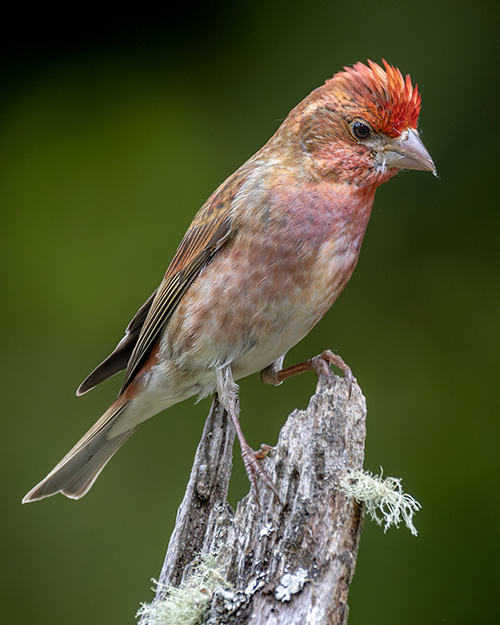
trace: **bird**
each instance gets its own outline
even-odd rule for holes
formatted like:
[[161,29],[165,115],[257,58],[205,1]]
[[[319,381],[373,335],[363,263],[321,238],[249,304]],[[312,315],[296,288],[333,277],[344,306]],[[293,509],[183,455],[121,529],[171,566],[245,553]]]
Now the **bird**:
[[330,349],[300,364],[283,368],[285,355],[321,320],[346,286],[356,266],[377,188],[402,170],[421,170],[436,173],[435,163],[421,140],[417,126],[421,108],[421,95],[408,76],[382,58],[382,65],[369,61],[346,66],[314,90],[292,110],[266,144],[221,184],[197,212],[178,248],[158,288],[138,310],[115,349],[82,383],[76,393],[80,396],[125,368],[125,376],[117,399],[53,470],[22,499],[24,504],[59,493],[76,500],[86,495],[105,465],[142,422],[177,403],[194,396],[202,398],[215,392],[234,425],[252,490],[258,501],[260,480],[277,494],[276,488],[259,462],[268,449],[252,450],[245,438],[239,422],[238,379],[260,372],[261,381],[275,385],[302,371],[331,372],[330,364],[340,368],[350,384],[354,380],[350,367]]

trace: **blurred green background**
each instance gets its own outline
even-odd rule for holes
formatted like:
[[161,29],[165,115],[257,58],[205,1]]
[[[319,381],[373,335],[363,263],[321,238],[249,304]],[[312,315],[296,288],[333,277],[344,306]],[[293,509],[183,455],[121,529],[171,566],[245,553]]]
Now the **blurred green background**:
[[[404,528],[386,533],[367,520],[350,597],[350,624],[498,623],[499,502],[498,469],[499,290],[498,111],[499,93],[498,2],[341,3],[311,2],[219,3],[154,14],[136,13],[56,15],[24,15],[3,25],[0,173],[2,300],[2,450],[4,495],[1,515],[2,573],[2,620],[7,623],[132,623],[140,602],[152,599],[150,578],[158,574],[210,401],[186,401],[141,428],[108,466],[89,495],[78,503],[59,496],[26,507],[20,498],[51,469],[113,400],[120,384],[118,377],[78,400],[73,392],[84,377],[115,345],[131,317],[157,285],[194,214],[216,186],[265,143],[293,106],[345,64],[383,57],[410,73],[422,91],[421,134],[437,165],[440,180],[421,172],[403,173],[379,190],[360,261],[350,285],[320,325],[288,355],[289,365],[331,347],[352,366],[368,402],[366,468],[403,478],[403,484],[424,506],[415,521],[420,534],[416,539]],[[306,406],[316,381],[309,373],[276,388],[261,385],[257,376],[241,382],[242,422],[250,444],[273,443],[289,411]],[[236,461],[229,500],[235,504],[249,489],[241,461]]]

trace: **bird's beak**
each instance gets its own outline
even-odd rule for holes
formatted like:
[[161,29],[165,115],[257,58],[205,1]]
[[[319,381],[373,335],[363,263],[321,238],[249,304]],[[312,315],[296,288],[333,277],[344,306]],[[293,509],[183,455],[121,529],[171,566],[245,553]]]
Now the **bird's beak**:
[[385,163],[387,167],[394,167],[406,169],[429,171],[436,173],[434,162],[420,138],[416,130],[410,128],[405,131],[396,139],[386,146],[385,157]]

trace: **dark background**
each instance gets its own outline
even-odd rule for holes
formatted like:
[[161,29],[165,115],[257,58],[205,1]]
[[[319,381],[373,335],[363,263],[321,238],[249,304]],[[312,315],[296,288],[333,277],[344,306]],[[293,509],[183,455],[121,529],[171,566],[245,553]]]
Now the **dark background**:
[[[113,400],[121,382],[116,378],[79,400],[73,393],[83,378],[113,348],[135,311],[156,287],[192,217],[214,188],[265,142],[294,105],[345,64],[384,57],[420,84],[423,102],[420,124],[423,138],[436,163],[440,180],[421,172],[403,173],[379,190],[359,264],[350,285],[324,320],[287,358],[289,365],[331,347],[351,365],[369,403],[366,469],[397,476],[424,507],[414,520],[420,534],[416,539],[404,528],[384,532],[367,519],[350,596],[350,624],[498,623],[499,500],[498,467],[499,290],[498,200],[499,96],[498,3],[356,3],[290,2],[194,5],[170,13],[90,12],[72,5],[71,14],[27,11],[3,20],[1,37],[0,172],[2,303],[1,309],[3,502],[1,516],[2,620],[15,623],[132,623],[140,602],[152,599],[150,577],[157,576],[210,401],[187,401],[141,427],[106,469],[89,495],[78,503],[60,497],[21,507],[20,498],[51,469]],[[274,388],[262,385],[256,376],[241,382],[242,422],[250,444],[273,443],[289,411],[306,405],[316,383],[311,373]],[[230,500],[234,505],[249,489],[241,461],[235,462]]]

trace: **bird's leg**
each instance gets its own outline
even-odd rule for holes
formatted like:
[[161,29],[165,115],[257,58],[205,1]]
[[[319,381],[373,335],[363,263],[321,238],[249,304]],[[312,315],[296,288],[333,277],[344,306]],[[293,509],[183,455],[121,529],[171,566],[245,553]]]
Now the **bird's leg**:
[[230,365],[226,365],[216,370],[217,380],[217,390],[220,402],[230,417],[234,427],[240,444],[242,460],[254,494],[260,507],[257,477],[260,477],[266,486],[273,491],[278,499],[280,498],[272,481],[261,466],[258,460],[264,458],[272,447],[265,445],[261,445],[261,449],[256,452],[249,446],[243,434],[239,420],[239,409],[238,388],[235,382],[234,382]]
[[324,375],[330,384],[333,376],[330,366],[332,364],[341,369],[348,383],[350,396],[352,384],[356,381],[349,366],[345,363],[341,357],[335,354],[331,350],[326,350],[321,354],[301,363],[282,369],[283,357],[279,359],[260,372],[261,380],[266,383],[276,385],[293,376],[306,371],[312,370],[319,376]]

